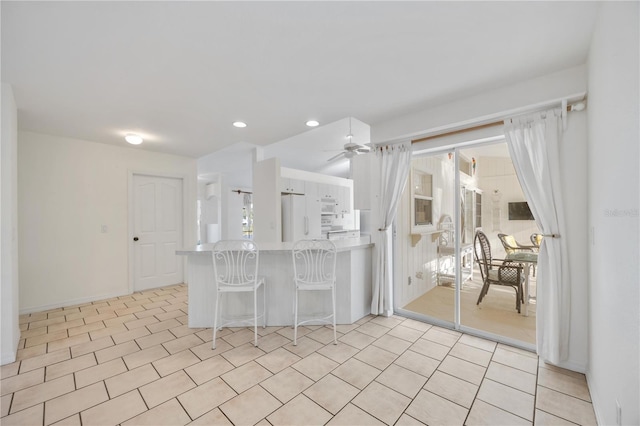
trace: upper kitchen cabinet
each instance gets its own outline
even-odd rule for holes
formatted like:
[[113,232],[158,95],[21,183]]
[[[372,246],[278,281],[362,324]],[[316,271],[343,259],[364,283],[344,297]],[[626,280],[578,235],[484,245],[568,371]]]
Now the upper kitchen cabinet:
[[326,200],[331,199],[337,202],[339,195],[339,190],[337,185],[321,183],[318,186],[319,193],[318,194],[321,198]]
[[305,195],[305,181],[297,179],[281,177],[280,181],[280,185],[281,193],[301,194]]
[[348,214],[352,212],[351,193],[351,187],[337,184],[324,184],[322,183],[318,185],[320,198],[326,203],[331,201],[335,203],[335,214]]
[[317,182],[309,181],[304,181],[305,191],[305,195],[316,197],[320,198],[320,191],[319,186],[321,185]]
[[352,212],[351,203],[351,188],[346,186],[337,186],[337,190],[338,194],[337,199],[336,198],[337,204],[336,213],[343,214],[349,214]]

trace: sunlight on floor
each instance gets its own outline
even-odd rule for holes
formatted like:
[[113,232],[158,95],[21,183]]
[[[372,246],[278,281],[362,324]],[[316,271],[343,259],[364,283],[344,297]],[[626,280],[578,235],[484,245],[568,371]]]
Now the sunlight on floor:
[[[475,305],[482,285],[479,272],[475,271],[473,279],[464,283],[461,292],[461,325],[515,339],[526,343],[535,344],[536,340],[536,305],[534,299],[530,303],[527,316],[517,313],[515,306],[515,294],[512,288],[492,286],[480,305]],[[442,285],[434,288],[406,305],[403,309],[444,320],[453,322],[454,312],[454,285]],[[536,284],[535,277],[530,277],[532,295],[536,294],[535,288]]]

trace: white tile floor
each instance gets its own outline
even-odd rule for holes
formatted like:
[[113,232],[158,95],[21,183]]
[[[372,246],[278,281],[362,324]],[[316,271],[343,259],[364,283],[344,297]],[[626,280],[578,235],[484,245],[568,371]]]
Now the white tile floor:
[[328,327],[301,327],[298,346],[292,346],[292,328],[272,327],[260,330],[259,348],[252,346],[253,333],[244,327],[220,331],[216,350],[211,349],[211,330],[187,328],[187,286],[178,285],[92,303],[21,316],[22,337],[17,362],[1,366],[1,425],[101,425],[105,424],[298,425],[327,424],[335,425],[422,424],[438,425],[595,424],[595,417],[584,375],[542,364],[533,353],[400,317],[366,317],[354,324],[338,326],[339,345],[333,345]]

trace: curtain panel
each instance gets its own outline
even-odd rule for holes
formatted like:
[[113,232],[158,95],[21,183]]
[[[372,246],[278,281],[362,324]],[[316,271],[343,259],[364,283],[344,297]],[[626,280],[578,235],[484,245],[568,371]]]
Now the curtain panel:
[[571,285],[566,242],[563,202],[561,188],[559,154],[559,145],[561,138],[561,129],[560,110],[552,110],[506,120],[504,130],[507,143],[517,176],[538,227],[544,235],[538,257],[537,280],[537,313],[536,317],[537,353],[544,360],[556,365],[568,358],[570,323],[570,289]]
[[379,219],[376,224],[378,229],[372,235],[375,244],[374,255],[374,274],[371,310],[371,314],[389,316],[393,313],[392,290],[391,227],[397,211],[398,204],[405,187],[410,170],[412,146],[410,141],[377,148],[375,152],[380,172],[380,179],[379,183],[380,193],[377,204]]

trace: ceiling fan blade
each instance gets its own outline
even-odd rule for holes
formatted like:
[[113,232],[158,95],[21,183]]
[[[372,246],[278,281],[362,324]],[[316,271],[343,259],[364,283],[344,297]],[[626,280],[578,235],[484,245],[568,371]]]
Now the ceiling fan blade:
[[340,157],[345,155],[345,152],[340,152],[340,153],[332,157],[327,160],[329,162],[333,161],[339,158]]

